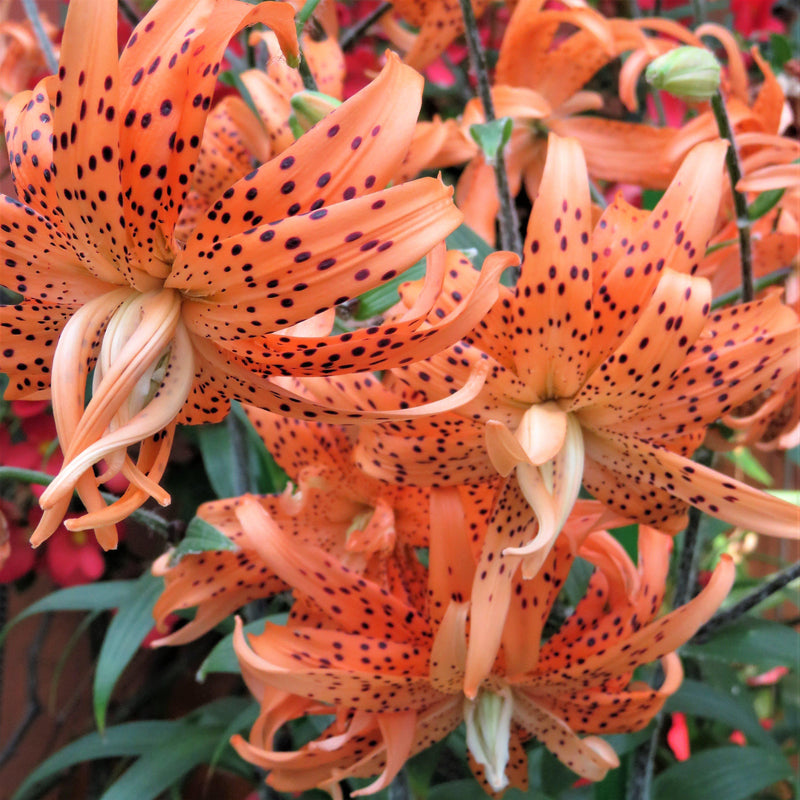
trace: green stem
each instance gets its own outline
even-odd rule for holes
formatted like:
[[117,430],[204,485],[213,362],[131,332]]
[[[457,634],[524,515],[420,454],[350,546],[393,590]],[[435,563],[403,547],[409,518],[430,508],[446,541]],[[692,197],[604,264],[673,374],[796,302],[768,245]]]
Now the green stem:
[[693,13],[695,26],[699,25],[705,22],[706,18],[706,9],[704,0],[692,0]]
[[711,105],[721,137],[730,143],[726,155],[726,164],[730,180],[739,239],[742,289],[741,294],[742,302],[749,302],[754,298],[753,271],[751,248],[750,221],[747,211],[746,196],[735,188],[742,177],[742,172],[734,134],[722,95],[718,91],[711,99]]
[[[784,267],[769,274],[754,282],[754,291],[757,293],[770,286],[781,282],[795,271],[790,267]],[[736,289],[719,296],[712,304],[712,309],[716,309],[723,306],[739,301],[742,296],[742,289]]]
[[[470,0],[459,0],[461,6],[465,27],[465,35],[468,47],[470,62],[478,84],[478,95],[482,104],[486,122],[494,121],[496,117],[490,88],[485,54],[480,40],[475,17]],[[500,218],[500,244],[502,249],[512,251],[521,256],[523,247],[519,229],[519,222],[515,206],[510,191],[504,158],[499,153],[494,164],[494,170],[501,209]]]
[[351,48],[372,25],[391,9],[392,5],[390,2],[382,2],[376,9],[361,20],[355,25],[343,33],[339,43],[342,50],[345,51]]
[[302,50],[302,35],[304,27],[311,17],[319,4],[320,0],[307,0],[296,16],[295,21],[298,39],[300,42],[300,61],[298,67],[303,83],[305,90],[318,91],[318,86]]
[[800,564],[795,564],[778,573],[756,590],[745,597],[729,609],[716,615],[698,630],[693,640],[700,643],[706,640],[716,631],[734,621],[789,584],[800,576]]
[[42,472],[33,470],[14,467],[2,466],[0,469],[0,481],[15,481],[30,484],[50,485],[55,476]]
[[36,0],[22,0],[22,4],[26,15],[33,29],[45,59],[48,68],[52,73],[56,73],[58,69],[58,62],[51,42],[44,29],[36,2]]

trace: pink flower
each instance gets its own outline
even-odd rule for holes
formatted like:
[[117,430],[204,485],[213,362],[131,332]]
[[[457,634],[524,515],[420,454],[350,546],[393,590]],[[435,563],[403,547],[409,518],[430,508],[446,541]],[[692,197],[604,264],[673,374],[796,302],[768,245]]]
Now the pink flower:
[[732,732],[729,738],[730,742],[739,746],[745,746],[747,742],[746,738],[742,732],[738,730]]
[[[6,424],[0,429],[0,465],[9,466],[46,472],[50,474],[57,474],[64,458],[57,446],[55,423],[47,403],[39,401],[30,402],[22,401],[14,401],[10,408],[17,418],[19,434],[12,434],[12,427]],[[38,497],[44,490],[44,486],[33,484],[30,489]]]
[[688,728],[685,714],[681,712],[674,712],[671,716],[671,725],[667,735],[667,742],[675,757],[679,761],[686,761],[690,756],[690,742]]
[[74,586],[91,582],[101,577],[105,570],[105,564],[101,549],[94,536],[85,531],[64,531],[58,536],[53,536],[48,543],[44,559],[45,567],[52,581],[62,587]]

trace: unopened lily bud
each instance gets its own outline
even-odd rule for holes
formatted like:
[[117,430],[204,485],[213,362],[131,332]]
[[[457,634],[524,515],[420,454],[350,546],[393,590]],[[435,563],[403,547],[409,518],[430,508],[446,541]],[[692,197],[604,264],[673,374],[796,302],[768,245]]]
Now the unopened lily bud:
[[290,124],[294,133],[307,131],[342,103],[338,100],[321,92],[305,90],[292,95],[290,103],[294,112],[290,118]]
[[696,47],[682,46],[668,52],[651,62],[645,73],[646,80],[655,88],[662,89],[679,98],[696,102],[708,100],[717,92],[720,84],[720,66],[714,55],[708,50]]

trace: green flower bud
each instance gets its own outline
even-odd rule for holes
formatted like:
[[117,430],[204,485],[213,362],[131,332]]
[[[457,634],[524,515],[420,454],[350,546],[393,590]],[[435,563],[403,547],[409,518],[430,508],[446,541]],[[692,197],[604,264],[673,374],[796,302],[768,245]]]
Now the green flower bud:
[[646,80],[656,89],[662,89],[679,98],[696,102],[708,100],[717,92],[720,84],[720,66],[713,54],[706,49],[688,46],[682,46],[668,52],[651,62],[645,73]]
[[293,132],[297,136],[309,129],[337,107],[341,105],[341,101],[320,92],[308,90],[304,90],[292,96],[290,103],[294,112],[289,119]]

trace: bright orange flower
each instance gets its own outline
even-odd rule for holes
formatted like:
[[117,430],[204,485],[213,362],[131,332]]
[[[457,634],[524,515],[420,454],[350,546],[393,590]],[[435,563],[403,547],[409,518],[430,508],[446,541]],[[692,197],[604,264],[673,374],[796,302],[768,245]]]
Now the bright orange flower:
[[[463,34],[465,30],[460,2],[456,0],[395,0],[392,4],[392,11],[386,14],[382,20],[384,30],[396,46],[405,51],[404,62],[418,70],[422,70],[444,52],[452,41]],[[472,0],[471,4],[476,18],[480,17],[490,4],[490,0]],[[411,33],[392,17],[392,12],[396,14],[405,22],[419,29],[415,35]]]
[[153,610],[156,621],[160,627],[173,611],[198,606],[196,618],[175,632],[157,641],[156,645],[176,645],[191,641],[252,600],[269,597],[290,587],[261,560],[257,531],[242,527],[236,514],[243,505],[257,501],[273,523],[299,544],[310,543],[331,553],[350,569],[399,593],[403,587],[413,587],[425,580],[413,548],[428,546],[428,489],[390,486],[364,474],[354,466],[352,458],[354,432],[345,427],[289,419],[250,407],[246,411],[268,445],[275,460],[295,484],[280,496],[257,497],[249,496],[205,503],[198,508],[197,515],[229,538],[236,548],[185,555],[174,565],[171,553],[166,553],[153,564],[153,573],[164,577],[166,585]]
[[[59,74],[14,99],[6,131],[20,202],[2,197],[4,283],[25,296],[21,305],[2,308],[2,368],[11,375],[7,399],[51,396],[66,464],[42,496],[43,519],[32,540],[37,545],[57,528],[76,488],[90,513],[67,524],[72,530],[94,528],[104,548],[116,546],[115,524],[151,495],[164,505],[170,499],[157,483],[166,464],[175,422],[197,423],[220,420],[234,397],[279,412],[314,417],[338,412],[301,398],[271,380],[272,376],[325,374],[382,368],[431,354],[472,326],[493,300],[493,289],[477,294],[468,314],[419,331],[443,276],[433,268],[426,300],[401,321],[331,337],[318,314],[402,272],[457,226],[461,218],[446,187],[433,178],[382,191],[407,149],[421,101],[422,78],[392,57],[380,77],[280,155],[226,188],[184,241],[173,235],[193,172],[218,69],[227,41],[239,28],[257,21],[268,22],[288,53],[297,52],[291,7],[276,2],[253,6],[233,0],[205,0],[199,3],[161,0],[137,27],[119,60],[116,53],[116,5],[78,0],[70,3]],[[107,508],[96,484],[121,471],[131,483],[121,500]],[[92,399],[84,411],[86,380],[94,365]],[[136,465],[128,456],[127,446],[142,442]],[[110,468],[96,478],[92,466],[104,458]],[[311,326],[289,329],[313,316]]]
[[[500,791],[510,783],[524,790],[527,778],[526,754],[520,743],[534,736],[576,773],[596,781],[619,763],[610,745],[595,735],[643,728],[682,681],[681,663],[673,652],[713,613],[729,590],[735,573],[732,562],[725,556],[705,589],[691,603],[654,622],[664,592],[671,540],[650,528],[640,528],[638,571],[613,536],[594,529],[600,517],[597,504],[585,503],[547,559],[546,568],[533,580],[514,579],[513,604],[501,629],[504,650],[477,681],[471,681],[467,658],[482,630],[470,616],[470,588],[476,568],[475,552],[488,522],[460,509],[455,488],[432,493],[428,598],[401,598],[348,570],[330,554],[309,546],[295,546],[291,538],[269,523],[261,508],[251,501],[238,511],[243,528],[257,533],[265,560],[295,589],[296,598],[309,598],[319,611],[308,620],[283,627],[272,625],[247,641],[239,621],[233,642],[246,683],[263,705],[249,742],[235,736],[232,743],[243,758],[269,770],[268,783],[281,791],[299,791],[317,786],[341,797],[336,783],[345,777],[381,776],[357,795],[370,794],[386,786],[410,756],[442,738],[464,721],[473,769],[491,791]],[[576,554],[598,567],[584,598],[557,632],[543,643],[542,631]],[[317,738],[294,752],[275,752],[272,738],[283,723],[302,715],[332,715],[336,720]],[[660,657],[666,674],[660,689],[630,683],[634,668]],[[508,525],[507,509],[497,505],[490,525]]]
[[[380,425],[362,430],[357,457],[365,471],[390,481],[421,485],[443,485],[515,473],[540,522],[540,533],[529,549],[538,559],[568,513],[582,482],[599,499],[624,514],[673,533],[684,527],[686,502],[720,518],[774,535],[797,537],[797,509],[694,463],[687,458],[701,443],[709,424],[797,369],[798,317],[775,297],[711,313],[708,281],[693,277],[715,219],[721,188],[725,142],[707,143],[692,151],[654,212],[641,212],[619,198],[604,212],[594,230],[585,167],[578,142],[551,136],[543,182],[530,217],[520,278],[514,290],[503,290],[500,300],[465,341],[421,363],[393,371],[393,379],[430,399],[448,395],[482,362],[490,373],[476,400],[446,416]],[[451,269],[436,315],[446,314],[453,298],[468,292],[477,275],[467,264]]]

